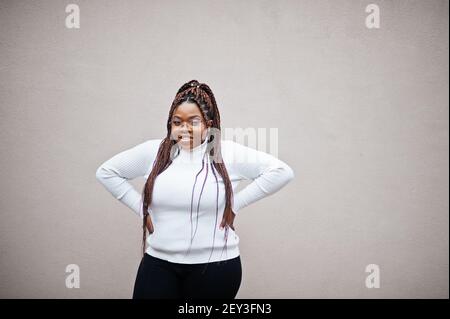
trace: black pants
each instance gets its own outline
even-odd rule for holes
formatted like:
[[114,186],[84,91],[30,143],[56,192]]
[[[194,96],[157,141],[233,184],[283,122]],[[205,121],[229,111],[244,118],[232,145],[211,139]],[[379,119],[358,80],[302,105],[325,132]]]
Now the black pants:
[[214,262],[199,264],[186,264],[174,263],[160,259],[145,253],[140,263],[135,282],[133,294],[133,299],[142,299],[146,298],[157,299],[199,298],[230,299],[234,299],[240,287],[242,276],[242,272],[240,256],[231,259]]

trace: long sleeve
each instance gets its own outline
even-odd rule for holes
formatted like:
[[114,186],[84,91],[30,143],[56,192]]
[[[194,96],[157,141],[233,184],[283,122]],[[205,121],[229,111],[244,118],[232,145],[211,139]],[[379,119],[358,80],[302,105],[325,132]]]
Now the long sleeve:
[[142,194],[136,190],[128,180],[143,176],[150,172],[152,165],[157,153],[161,140],[156,139],[152,139],[137,145],[131,148],[117,154],[100,165],[96,172],[96,178],[113,196],[135,212],[141,219],[143,218],[142,199]]
[[243,145],[232,141],[228,141],[229,146],[232,150],[231,167],[242,179],[249,179],[253,181],[240,191],[234,194],[233,211],[237,214],[243,208],[253,203],[278,191],[294,178],[294,173],[291,167],[284,162],[278,159],[272,155]]

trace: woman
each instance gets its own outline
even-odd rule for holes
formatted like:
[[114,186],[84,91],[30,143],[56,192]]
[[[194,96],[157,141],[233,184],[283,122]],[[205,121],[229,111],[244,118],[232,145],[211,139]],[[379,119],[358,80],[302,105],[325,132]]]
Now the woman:
[[[134,211],[143,221],[142,259],[139,266],[134,287],[133,298],[235,298],[241,284],[242,270],[238,244],[239,240],[233,224],[236,214],[243,208],[260,199],[276,192],[288,183],[294,176],[292,169],[285,163],[271,155],[220,137],[220,116],[214,96],[208,85],[192,79],[178,90],[169,112],[166,137],[162,139],[151,139],[122,152],[103,163],[97,170],[96,177],[112,195]],[[144,175],[146,182],[142,194],[138,193],[128,180]],[[232,193],[240,181],[245,179],[254,180],[237,194]]]

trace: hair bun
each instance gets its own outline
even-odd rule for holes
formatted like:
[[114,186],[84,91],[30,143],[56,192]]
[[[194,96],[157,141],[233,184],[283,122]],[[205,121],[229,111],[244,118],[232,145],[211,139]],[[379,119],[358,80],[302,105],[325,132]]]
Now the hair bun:
[[195,87],[193,86],[198,86],[201,84],[196,80],[192,80],[190,84],[190,86]]

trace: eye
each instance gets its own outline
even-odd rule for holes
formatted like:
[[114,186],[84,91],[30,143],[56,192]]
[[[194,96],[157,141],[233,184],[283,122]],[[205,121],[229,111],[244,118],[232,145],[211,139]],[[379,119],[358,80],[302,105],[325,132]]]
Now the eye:
[[191,122],[192,126],[199,126],[201,124],[201,120],[199,119],[193,119]]
[[172,124],[176,126],[179,126],[180,125],[180,121],[175,120],[171,122],[173,123]]

